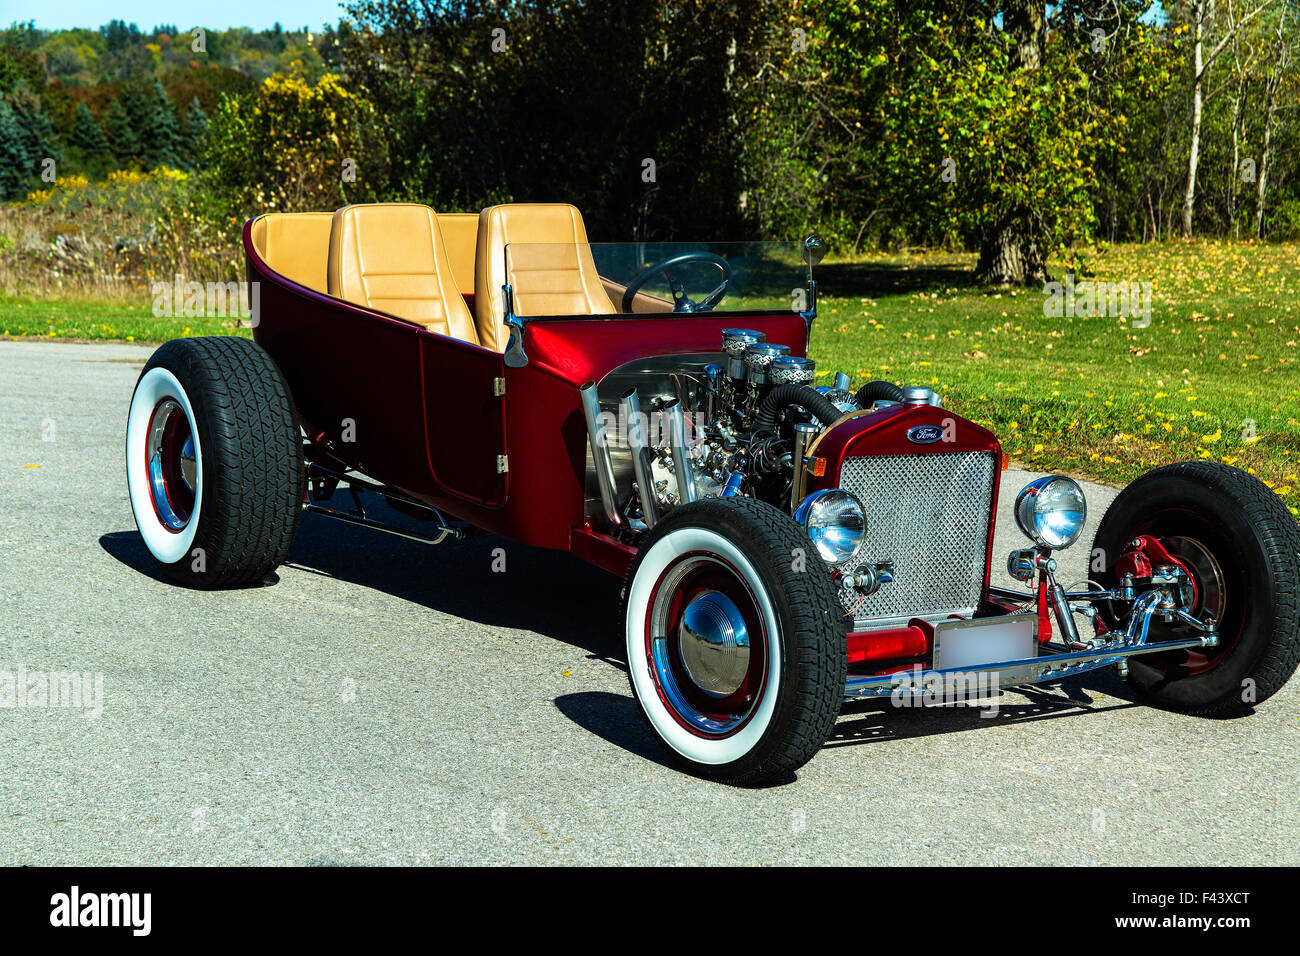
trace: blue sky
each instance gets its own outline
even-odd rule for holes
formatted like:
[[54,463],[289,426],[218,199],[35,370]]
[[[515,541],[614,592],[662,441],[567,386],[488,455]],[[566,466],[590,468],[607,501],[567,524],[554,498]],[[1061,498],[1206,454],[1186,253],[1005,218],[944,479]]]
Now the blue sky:
[[174,24],[183,30],[196,24],[215,29],[245,26],[255,29],[271,28],[277,20],[286,30],[306,26],[317,29],[326,22],[335,23],[343,13],[338,0],[193,0],[185,3],[168,0],[63,0],[39,3],[29,0],[0,0],[0,23],[6,26],[15,21],[26,22],[34,19],[37,27],[47,29],[100,26],[115,18],[134,23],[146,31],[158,24]]

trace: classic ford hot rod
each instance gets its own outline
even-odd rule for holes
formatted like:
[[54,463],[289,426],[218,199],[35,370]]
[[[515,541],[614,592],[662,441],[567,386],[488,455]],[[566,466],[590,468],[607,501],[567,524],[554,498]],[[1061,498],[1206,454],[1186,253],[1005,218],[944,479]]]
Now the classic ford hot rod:
[[[186,586],[220,588],[259,584],[284,560],[304,511],[436,543],[484,533],[573,554],[608,571],[624,586],[624,636],[632,692],[655,736],[694,773],[739,784],[789,776],[827,741],[844,700],[917,692],[931,678],[998,674],[1002,686],[1048,681],[1113,666],[1144,700],[1208,717],[1244,712],[1284,686],[1300,655],[1300,529],[1280,500],[1251,475],[1210,461],[1175,464],[1146,473],[1121,493],[1098,524],[1086,581],[1064,587],[1053,553],[1077,544],[1087,509],[1078,483],[1052,475],[1015,491],[1015,518],[1027,546],[994,556],[992,531],[1005,459],[996,436],[946,407],[931,389],[824,374],[807,355],[823,244],[815,235],[798,244],[589,244],[579,211],[565,204],[511,204],[450,216],[416,204],[369,204],[324,213],[259,215],[243,228],[253,304],[253,337],[182,338],[159,347],[140,376],[130,407],[125,446],[129,496],[143,541],[166,574]],[[429,522],[427,534],[375,515],[374,496]],[[1004,562],[1023,591],[989,585],[993,562]]]

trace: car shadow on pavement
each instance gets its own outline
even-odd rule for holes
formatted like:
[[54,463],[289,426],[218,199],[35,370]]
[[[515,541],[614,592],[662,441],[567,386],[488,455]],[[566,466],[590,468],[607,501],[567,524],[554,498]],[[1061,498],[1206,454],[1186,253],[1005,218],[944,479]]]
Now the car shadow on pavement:
[[138,530],[104,533],[98,540],[100,545],[106,553],[134,571],[162,583],[172,583],[159,570],[148,552]]
[[[375,590],[430,609],[495,628],[531,631],[586,651],[589,658],[625,670],[618,617],[620,583],[612,576],[570,555],[526,546],[490,535],[433,546],[308,513],[304,515],[284,567],[334,578]],[[98,541],[107,553],[132,569],[155,580],[171,583],[158,571],[137,530],[104,533]],[[370,518],[427,535],[434,526],[394,511],[370,493],[362,496]]]
[[650,731],[629,691],[627,696],[601,691],[566,694],[556,698],[554,702],[557,709],[571,721],[596,736],[636,756],[667,766],[673,765]]
[[[677,773],[684,773],[682,767],[675,763],[649,730],[629,690],[627,696],[604,692],[584,692],[564,695],[555,699],[557,709],[581,728],[633,755],[660,765]],[[790,783],[797,779],[797,774],[792,773],[757,785],[747,785],[745,789],[765,789]]]
[[[155,581],[174,587],[186,587],[181,584],[168,578],[160,571],[148,552],[138,531],[133,530],[106,533],[100,536],[99,543],[106,553],[131,569]],[[266,580],[250,587],[254,588],[272,585],[278,582],[279,576],[273,572]]]
[[[589,657],[623,669],[620,630],[617,623],[619,582],[610,575],[566,553],[538,549],[490,535],[430,546],[312,514],[305,514],[285,566],[347,581],[453,616],[496,628],[531,631],[586,651]],[[366,511],[378,520],[427,534],[435,527],[374,504],[373,496],[366,495]]]

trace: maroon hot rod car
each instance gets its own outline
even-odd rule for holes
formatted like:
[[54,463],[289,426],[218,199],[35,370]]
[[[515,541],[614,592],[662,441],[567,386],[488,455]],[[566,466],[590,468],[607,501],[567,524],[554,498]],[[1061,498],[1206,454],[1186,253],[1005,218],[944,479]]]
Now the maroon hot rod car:
[[[632,691],[655,736],[694,773],[741,784],[789,775],[825,743],[845,699],[921,693],[928,681],[994,676],[1004,685],[1040,683],[1110,665],[1146,700],[1204,716],[1236,713],[1278,691],[1295,668],[1300,646],[1300,530],[1280,500],[1251,475],[1211,462],[1180,463],[1147,473],[1118,496],[1096,529],[1089,581],[1063,588],[1052,553],[1076,544],[1087,510],[1075,481],[1052,475],[1017,491],[1015,516],[1029,546],[995,557],[992,533],[1004,457],[996,436],[943,406],[932,389],[819,375],[808,353],[822,241],[717,245],[589,244],[579,211],[565,204],[513,204],[446,216],[418,204],[367,204],[327,213],[259,215],[242,232],[253,296],[253,337],[178,339],[157,349],[138,379],[125,441],[130,499],[144,544],[171,579],[210,589],[260,583],[285,558],[304,510],[437,543],[483,532],[580,556],[624,584],[626,654]],[[375,519],[356,490],[376,492],[401,511],[430,520],[425,535]],[[1004,561],[1023,592],[989,585],[993,561]]]

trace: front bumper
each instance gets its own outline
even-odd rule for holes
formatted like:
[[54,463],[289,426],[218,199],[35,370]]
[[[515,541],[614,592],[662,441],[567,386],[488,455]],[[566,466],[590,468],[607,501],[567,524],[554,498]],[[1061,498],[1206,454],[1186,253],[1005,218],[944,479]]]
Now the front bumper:
[[[1180,650],[1218,647],[1219,639],[1215,622],[1198,620],[1178,600],[1181,593],[1176,581],[1161,581],[1139,595],[1129,581],[1123,589],[1069,592],[1056,588],[1060,600],[1052,603],[1060,633],[1065,636],[1066,644],[1040,644],[1039,649],[1047,652],[1030,658],[994,661],[983,664],[952,668],[920,668],[868,676],[851,676],[846,680],[845,701],[923,692],[924,688],[968,676],[997,675],[997,686],[1023,686],[1052,681],[1112,665],[1124,668],[1129,657]],[[1110,639],[1079,640],[1072,613],[1082,609],[1080,605],[1102,600],[1129,603],[1129,616],[1123,629],[1105,632]],[[1156,618],[1177,623],[1197,632],[1188,637],[1148,643],[1151,621]],[[1003,599],[1034,600],[1035,594],[992,588],[990,594]],[[1047,588],[1040,588],[1039,596],[1047,594]]]

